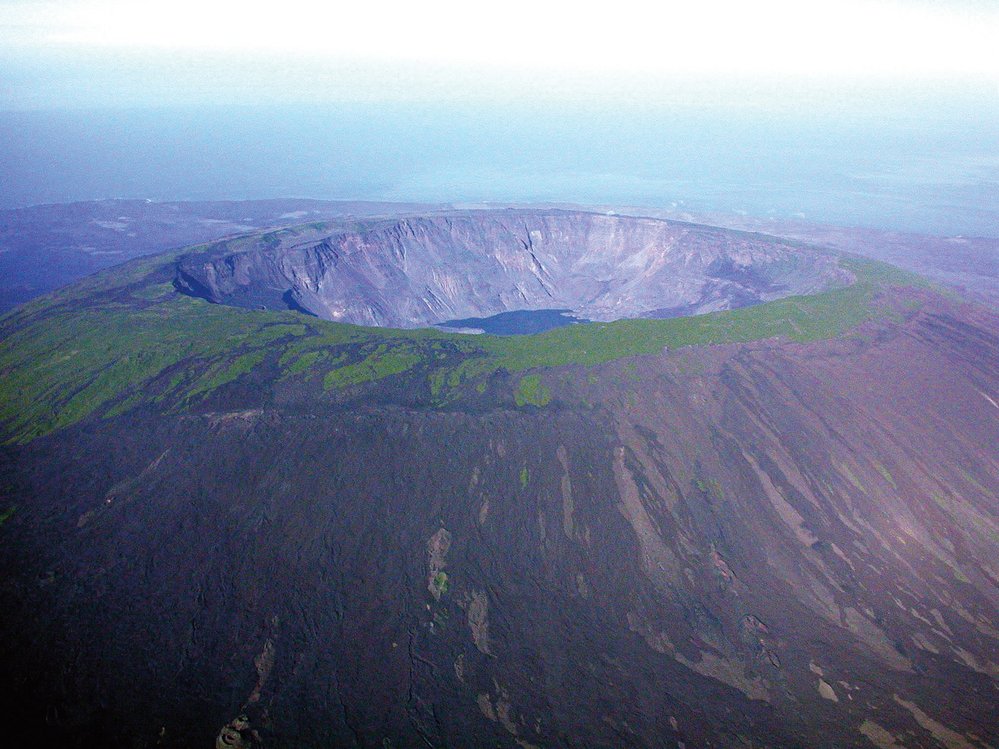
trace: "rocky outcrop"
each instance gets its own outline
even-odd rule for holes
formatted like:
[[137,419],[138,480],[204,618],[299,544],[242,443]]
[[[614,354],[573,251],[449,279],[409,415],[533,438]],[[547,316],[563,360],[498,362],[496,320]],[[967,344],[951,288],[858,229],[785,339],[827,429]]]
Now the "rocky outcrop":
[[743,306],[795,294],[807,294],[850,279],[836,264],[835,257],[768,237],[678,222],[571,211],[506,210],[457,212],[367,223],[332,233],[320,240],[280,246],[250,246],[233,253],[226,249],[184,258],[178,265],[176,284],[180,289],[214,302],[239,306],[298,309],[331,320],[381,326],[419,327],[462,318],[484,317],[515,310],[566,309],[591,320],[688,315]]

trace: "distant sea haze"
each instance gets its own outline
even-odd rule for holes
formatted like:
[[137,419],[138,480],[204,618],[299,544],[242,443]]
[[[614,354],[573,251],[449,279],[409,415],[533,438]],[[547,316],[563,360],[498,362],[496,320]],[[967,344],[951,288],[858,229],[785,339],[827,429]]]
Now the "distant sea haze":
[[0,208],[115,197],[163,200],[247,199],[281,197],[439,202],[566,202],[679,208],[697,212],[733,213],[944,235],[999,237],[999,163],[995,129],[988,124],[929,118],[924,122],[832,122],[757,115],[677,114],[661,111],[616,112],[575,110],[539,112],[507,106],[350,105],[0,112]]

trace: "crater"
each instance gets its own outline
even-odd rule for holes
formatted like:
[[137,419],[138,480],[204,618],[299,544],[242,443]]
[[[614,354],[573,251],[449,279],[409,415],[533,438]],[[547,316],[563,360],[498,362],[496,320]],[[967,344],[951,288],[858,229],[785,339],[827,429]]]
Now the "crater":
[[410,328],[436,325],[508,333],[531,332],[569,322],[682,316],[741,307],[792,295],[809,294],[852,281],[852,275],[838,266],[837,256],[767,236],[679,222],[577,211],[507,210],[459,211],[337,225],[311,225],[276,239],[274,233],[238,243],[222,243],[209,250],[183,257],[177,264],[176,286],[183,292],[217,303],[250,308],[293,309],[330,320],[373,326]]

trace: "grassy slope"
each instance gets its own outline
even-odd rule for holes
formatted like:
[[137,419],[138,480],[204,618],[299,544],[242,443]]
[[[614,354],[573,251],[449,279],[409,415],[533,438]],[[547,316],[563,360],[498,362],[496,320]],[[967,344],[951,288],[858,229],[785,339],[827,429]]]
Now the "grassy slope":
[[[859,279],[854,285],[807,297],[792,297],[749,308],[685,318],[662,320],[629,320],[564,327],[534,336],[502,337],[453,334],[430,330],[375,329],[324,321],[290,312],[253,311],[209,304],[177,293],[170,283],[175,252],[126,264],[23,306],[0,319],[0,440],[26,441],[94,415],[112,415],[151,400],[166,410],[184,409],[268,361],[281,370],[281,377],[320,379],[325,390],[365,387],[367,383],[402,374],[414,378],[413,386],[427,389],[429,401],[442,406],[471,383],[481,384],[488,375],[501,369],[512,373],[567,364],[594,365],[625,356],[656,353],[667,347],[746,341],[779,336],[800,342],[834,336],[880,313],[874,299],[882,286],[920,284],[919,278],[880,263],[850,257],[842,261]],[[547,400],[543,386],[533,375],[517,387],[517,404],[543,405]]]

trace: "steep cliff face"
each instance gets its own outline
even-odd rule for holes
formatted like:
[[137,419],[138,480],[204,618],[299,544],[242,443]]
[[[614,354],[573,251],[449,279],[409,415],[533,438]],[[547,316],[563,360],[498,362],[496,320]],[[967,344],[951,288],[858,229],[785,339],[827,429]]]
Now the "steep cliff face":
[[217,252],[185,259],[178,267],[178,286],[217,303],[299,309],[329,320],[398,327],[414,327],[523,309],[569,309],[585,319],[608,320],[631,317],[662,317],[738,307],[790,295],[812,293],[850,278],[836,267],[835,258],[765,237],[679,223],[578,212],[509,210],[452,213],[374,223],[334,232],[321,240],[276,247],[252,247],[235,253]]

